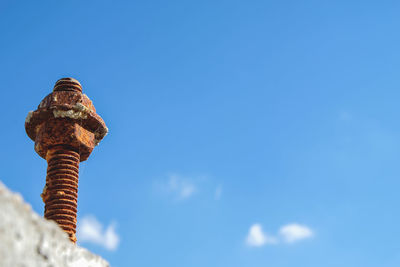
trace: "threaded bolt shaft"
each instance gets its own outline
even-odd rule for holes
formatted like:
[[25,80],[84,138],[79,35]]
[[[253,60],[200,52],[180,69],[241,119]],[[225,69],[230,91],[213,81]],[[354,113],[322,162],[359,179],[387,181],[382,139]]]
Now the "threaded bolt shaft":
[[41,195],[45,205],[44,218],[55,221],[68,235],[71,241],[76,242],[77,207],[79,168],[80,162],[87,160],[93,149],[107,134],[108,130],[102,118],[97,114],[92,102],[82,91],[82,86],[78,81],[72,78],[62,78],[56,82],[52,93],[46,96],[40,103],[37,110],[29,112],[25,122],[25,128],[28,135],[35,143],[35,151],[48,162],[46,184]]
[[80,83],[76,80],[72,78],[63,78],[59,80],[58,80],[55,85],[53,89],[53,91],[67,91],[82,92],[82,88]]
[[64,145],[59,145],[48,150],[46,159],[48,164],[45,189],[42,194],[42,198],[45,204],[45,210],[44,214],[45,218],[53,220],[68,234],[71,241],[76,242],[77,203],[79,169],[80,155],[75,151],[69,147]]

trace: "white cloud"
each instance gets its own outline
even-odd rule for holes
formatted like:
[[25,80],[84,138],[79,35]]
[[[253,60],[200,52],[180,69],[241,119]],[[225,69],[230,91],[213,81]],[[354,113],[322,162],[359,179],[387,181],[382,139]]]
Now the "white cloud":
[[222,192],[222,186],[221,185],[217,186],[217,187],[215,191],[215,199],[218,200],[221,198]]
[[273,237],[270,236],[263,232],[262,228],[260,224],[253,224],[250,228],[249,232],[246,239],[246,244],[249,246],[259,247],[268,244],[273,244],[277,243],[277,240]]
[[192,196],[197,190],[196,186],[191,182],[187,179],[179,175],[175,174],[170,174],[166,183],[162,183],[158,184],[160,188],[170,194],[174,194],[179,200],[186,199]]
[[260,224],[253,224],[250,228],[248,234],[246,238],[246,243],[248,246],[257,247],[263,246],[269,244],[277,244],[281,242],[288,243],[293,243],[305,239],[309,238],[313,236],[313,231],[309,227],[295,223],[291,223],[293,224],[288,224],[281,227],[279,231],[279,235],[275,236],[269,235],[264,232]]
[[118,235],[115,230],[115,223],[111,223],[103,232],[103,225],[93,216],[86,216],[79,221],[78,228],[78,234],[77,232],[79,242],[87,242],[96,244],[101,246],[108,250],[116,250],[119,244],[120,239]]
[[306,226],[294,223],[280,227],[279,233],[283,239],[284,242],[291,243],[312,237],[313,235],[313,231],[309,228]]

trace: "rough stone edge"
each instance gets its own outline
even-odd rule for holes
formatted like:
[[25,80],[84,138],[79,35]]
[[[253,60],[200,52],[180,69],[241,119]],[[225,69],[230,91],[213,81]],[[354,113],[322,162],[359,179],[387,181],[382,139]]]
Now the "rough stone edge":
[[[26,266],[39,267],[43,266],[82,267],[110,267],[109,263],[97,255],[93,254],[87,250],[77,246],[69,241],[67,234],[54,222],[44,219],[34,212],[29,204],[25,203],[21,195],[17,193],[12,193],[0,180],[0,239],[3,244],[0,244],[0,266],[4,267],[13,266]],[[25,226],[18,228],[17,226],[21,225]],[[14,211],[16,216],[12,217]]]

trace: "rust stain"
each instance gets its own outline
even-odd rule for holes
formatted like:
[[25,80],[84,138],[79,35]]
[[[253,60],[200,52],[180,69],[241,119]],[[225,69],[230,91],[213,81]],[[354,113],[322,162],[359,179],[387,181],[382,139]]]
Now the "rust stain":
[[63,78],[56,82],[52,93],[45,97],[39,105],[37,110],[28,113],[25,123],[25,128],[28,135],[35,143],[35,151],[48,162],[46,181],[41,197],[45,205],[44,217],[56,221],[69,236],[72,242],[76,242],[76,225],[79,167],[80,162],[87,160],[93,149],[107,134],[108,130],[102,118],[98,115],[90,99],[82,93],[82,87],[77,80],[70,78]]

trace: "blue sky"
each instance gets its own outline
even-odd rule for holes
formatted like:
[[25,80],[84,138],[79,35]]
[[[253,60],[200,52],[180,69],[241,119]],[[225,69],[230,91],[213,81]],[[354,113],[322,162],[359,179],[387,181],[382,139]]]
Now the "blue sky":
[[94,151],[88,161],[81,164],[78,209],[81,245],[104,257],[114,266],[148,266],[311,267],[395,267],[400,266],[399,226],[400,148],[399,100],[400,42],[400,4],[396,1],[151,1],[4,1],[0,1],[0,75],[3,130],[0,137],[2,170],[0,180],[13,190],[20,192],[38,214],[44,213],[40,196],[45,180],[46,162],[37,155],[24,129],[24,119],[50,91],[58,78],[69,77],[77,78],[111,131]]

